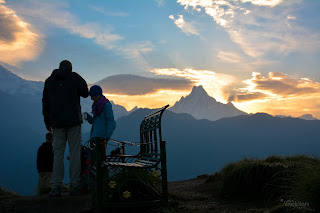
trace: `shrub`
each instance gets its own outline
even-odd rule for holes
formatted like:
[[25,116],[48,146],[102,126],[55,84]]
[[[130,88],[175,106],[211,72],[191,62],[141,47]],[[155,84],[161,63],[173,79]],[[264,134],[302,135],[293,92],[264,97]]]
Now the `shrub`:
[[264,160],[253,158],[249,159],[247,157],[240,161],[231,163],[225,166],[220,172],[222,183],[221,193],[226,197],[244,200],[267,200],[270,202],[279,202],[279,199],[291,199],[308,203],[315,208],[319,208],[318,202],[320,199],[320,160],[317,158],[313,158],[302,155],[295,156],[284,157],[274,156],[270,156]]
[[285,193],[285,188],[282,188],[286,178],[289,177],[294,165],[288,164],[283,163],[285,162],[271,160],[269,158],[269,163],[265,160],[253,159],[249,159],[245,158],[238,162],[233,163],[229,164],[222,169],[221,172],[223,183],[222,190],[223,194],[233,197],[240,197],[246,200],[259,199],[266,198],[266,196],[274,196],[274,194]]
[[310,167],[306,169],[302,172],[298,174],[297,180],[294,184],[291,190],[291,194],[293,199],[299,201],[306,202],[310,204],[310,207],[316,209],[318,212],[320,209],[320,202],[319,204],[320,198],[320,165],[317,166],[311,167]]
[[0,186],[0,198],[12,197],[16,197],[20,195],[19,194],[11,191],[7,190]]

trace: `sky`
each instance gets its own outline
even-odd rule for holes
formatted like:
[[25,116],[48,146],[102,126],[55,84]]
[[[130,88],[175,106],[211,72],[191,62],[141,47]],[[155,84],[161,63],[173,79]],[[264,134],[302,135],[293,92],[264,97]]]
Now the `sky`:
[[223,103],[231,102],[239,109],[249,113],[264,112],[274,115],[288,115],[296,117],[306,114],[311,114],[320,120],[320,0],[137,0],[53,0],[49,1],[33,0],[0,0],[0,64],[26,80],[44,81],[64,58],[72,62],[74,71],[80,74],[90,85],[97,84],[101,85],[107,98],[131,110],[134,106],[154,108],[168,104],[172,105],[182,97],[188,95],[194,86],[202,85],[209,95]]

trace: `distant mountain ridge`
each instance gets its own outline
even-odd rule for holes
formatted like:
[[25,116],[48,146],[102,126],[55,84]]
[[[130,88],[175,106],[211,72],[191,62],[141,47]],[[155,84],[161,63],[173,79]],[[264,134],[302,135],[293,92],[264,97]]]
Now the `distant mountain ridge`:
[[[296,118],[298,118],[306,120],[319,120],[317,118],[310,114],[305,114],[299,117]],[[292,116],[278,115],[274,116],[276,117],[285,118],[294,118]]]
[[230,102],[225,104],[218,102],[213,98],[209,96],[202,86],[194,86],[191,93],[187,96],[182,98],[177,102],[176,102],[174,106],[168,109],[176,113],[187,113],[191,115],[197,119],[207,119],[213,121],[223,118],[228,117],[232,117],[240,115],[244,115],[248,114],[239,110]]
[[8,94],[15,95],[24,95],[37,96],[42,95],[43,89],[43,82],[39,81],[32,81],[26,80],[16,75],[1,65],[0,66],[0,91],[2,91]]
[[[262,158],[272,155],[279,155],[283,156],[301,154],[312,155],[317,154],[320,147],[318,140],[320,125],[320,120],[306,120],[295,118],[278,118],[265,113],[259,113],[225,118],[214,121],[204,119],[198,120],[186,113],[175,113],[167,109],[163,114],[162,123],[162,129],[163,139],[167,144],[167,155],[168,175],[169,181],[187,179],[195,177],[201,174],[211,174],[221,169],[226,163],[239,160],[244,157],[255,157]],[[139,141],[139,127],[143,117],[155,110],[145,109],[138,109],[138,110],[117,120],[117,127],[111,139],[129,141]],[[133,154],[133,147],[129,146],[126,150],[126,153]]]

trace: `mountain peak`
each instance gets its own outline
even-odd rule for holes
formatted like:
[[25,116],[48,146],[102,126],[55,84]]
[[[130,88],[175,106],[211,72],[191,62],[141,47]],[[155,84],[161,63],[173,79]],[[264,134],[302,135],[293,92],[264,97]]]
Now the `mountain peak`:
[[188,96],[182,98],[177,102],[176,102],[174,106],[169,109],[172,111],[178,113],[187,113],[193,116],[194,118],[199,119],[217,120],[224,117],[230,117],[247,114],[237,109],[236,109],[232,103],[224,104],[216,101],[213,97],[209,96],[207,92],[204,90],[203,86],[194,86],[191,92]]
[[42,94],[44,82],[29,81],[22,78],[12,72],[8,69],[6,68],[2,65],[0,65],[0,91],[1,91],[7,94],[14,95],[28,95],[35,96],[41,94]]
[[198,95],[196,96],[201,95],[206,95],[208,96],[207,92],[205,91],[202,85],[198,85],[200,86],[194,86],[191,93],[189,94],[192,95]]
[[0,63],[0,70],[1,76],[0,74],[0,79],[6,80],[11,79],[9,80],[13,79],[18,80],[16,79],[21,79],[21,78],[6,68],[2,65]]

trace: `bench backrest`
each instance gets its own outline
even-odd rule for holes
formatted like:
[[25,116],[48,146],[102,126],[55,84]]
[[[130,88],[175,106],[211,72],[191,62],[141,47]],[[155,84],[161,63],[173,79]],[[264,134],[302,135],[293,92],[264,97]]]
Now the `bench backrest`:
[[168,104],[160,109],[146,116],[145,117],[140,126],[140,150],[141,158],[144,160],[156,160],[160,158],[160,142],[162,141],[161,128],[161,120],[163,112],[170,106]]

